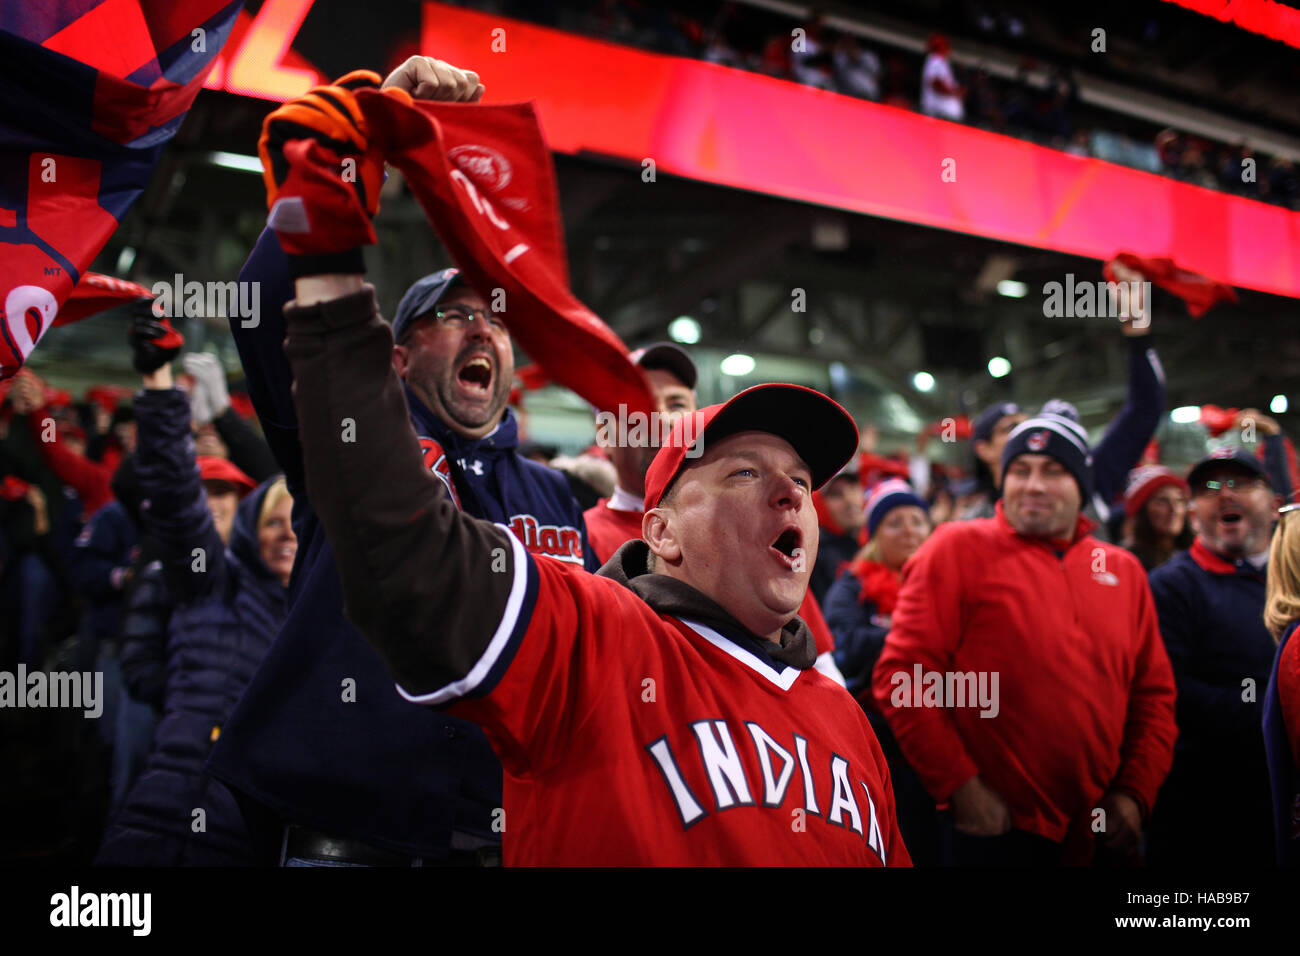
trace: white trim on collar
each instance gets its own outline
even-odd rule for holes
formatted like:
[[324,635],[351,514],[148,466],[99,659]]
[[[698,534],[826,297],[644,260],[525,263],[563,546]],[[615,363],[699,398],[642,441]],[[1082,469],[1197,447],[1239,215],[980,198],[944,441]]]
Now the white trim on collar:
[[692,621],[678,618],[679,620],[709,642],[770,681],[784,691],[788,691],[803,671],[786,664],[781,671],[775,672],[751,652],[724,637],[708,626]]
[[606,506],[611,510],[644,513],[644,497],[634,496],[616,484],[613,493]]

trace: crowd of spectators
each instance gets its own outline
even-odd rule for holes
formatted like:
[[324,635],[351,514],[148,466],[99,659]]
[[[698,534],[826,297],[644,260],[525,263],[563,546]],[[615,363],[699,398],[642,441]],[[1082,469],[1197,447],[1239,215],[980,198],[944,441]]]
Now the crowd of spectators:
[[511,14],[635,46],[761,73],[815,87],[969,124],[1073,153],[1135,166],[1198,185],[1294,209],[1300,196],[1300,184],[1293,161],[1285,156],[1264,156],[1247,144],[1218,141],[1169,129],[1140,134],[1131,123],[1107,123],[1104,114],[1081,107],[1077,82],[1069,68],[1043,61],[1023,47],[1029,27],[1023,19],[1005,11],[978,13],[973,22],[984,40],[1004,44],[1020,64],[1013,78],[997,76],[982,64],[971,68],[952,65],[949,40],[941,34],[930,36],[924,55],[874,45],[853,34],[830,29],[819,14],[800,22],[773,12],[725,1],[717,5],[643,3],[638,0],[604,0],[585,4],[567,4],[543,12],[527,5],[507,6]]

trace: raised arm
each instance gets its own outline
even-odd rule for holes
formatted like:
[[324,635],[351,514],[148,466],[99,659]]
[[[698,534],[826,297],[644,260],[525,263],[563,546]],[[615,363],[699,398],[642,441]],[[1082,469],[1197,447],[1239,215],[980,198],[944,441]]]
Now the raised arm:
[[211,592],[226,570],[225,547],[216,528],[199,475],[190,428],[190,405],[184,393],[170,385],[170,373],[159,372],[146,377],[146,388],[136,396],[137,443],[136,466],[142,495],[147,502],[141,513],[142,523],[158,544],[168,590],[178,602],[195,600]]
[[248,391],[272,454],[295,500],[299,500],[303,487],[301,452],[298,441],[298,430],[292,395],[292,373],[282,348],[285,332],[283,306],[293,298],[293,282],[290,276],[288,260],[274,233],[265,229],[238,276],[242,288],[257,288],[259,307],[256,321],[234,314],[229,317],[231,330],[245,375]]
[[372,289],[357,276],[314,276],[299,280],[299,299],[285,309],[288,328],[285,351],[294,374],[307,491],[334,548],[348,617],[384,657],[398,683],[413,697],[452,684],[466,677],[487,648],[504,616],[523,551],[506,530],[465,516],[447,499],[439,481],[423,465],[401,382],[391,365],[392,331],[378,313]]
[[1108,427],[1105,434],[1094,450],[1094,465],[1096,494],[1108,507],[1123,491],[1128,474],[1137,464],[1158,427],[1165,408],[1165,393],[1164,376],[1154,349],[1147,347],[1148,339],[1140,337],[1127,338],[1129,353],[1129,370],[1128,389],[1125,404]]

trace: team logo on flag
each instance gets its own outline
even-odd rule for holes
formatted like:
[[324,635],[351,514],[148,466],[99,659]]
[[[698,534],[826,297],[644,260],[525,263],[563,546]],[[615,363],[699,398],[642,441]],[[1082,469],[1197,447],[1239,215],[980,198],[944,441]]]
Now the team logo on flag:
[[1047,430],[1039,430],[1029,435],[1026,441],[1026,445],[1029,450],[1035,452],[1039,452],[1047,447],[1049,437]]
[[446,455],[441,445],[432,438],[419,437],[418,442],[423,452],[424,465],[443,483],[451,499],[457,508],[463,511],[454,483]]
[[498,192],[508,184],[513,176],[510,162],[498,151],[486,146],[475,144],[468,144],[449,149],[448,155],[462,171],[479,185],[492,192]]

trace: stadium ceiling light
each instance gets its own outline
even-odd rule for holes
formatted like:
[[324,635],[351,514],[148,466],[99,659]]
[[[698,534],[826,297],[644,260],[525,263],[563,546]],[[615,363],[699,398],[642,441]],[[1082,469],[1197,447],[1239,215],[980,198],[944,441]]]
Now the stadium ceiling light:
[[724,374],[732,376],[744,376],[750,374],[757,364],[752,356],[742,353],[735,353],[723,359],[720,365],[721,370]]
[[1201,408],[1198,406],[1180,406],[1170,411],[1169,416],[1171,422],[1181,424],[1189,424],[1199,422],[1201,418]]
[[989,360],[987,367],[989,374],[995,378],[1000,378],[1004,377],[1010,373],[1012,368],[1010,361],[1004,357],[1000,356],[995,356]]
[[216,166],[234,170],[262,174],[263,168],[260,159],[256,156],[219,151],[212,151],[209,155],[209,161]]
[[1027,284],[1017,280],[1008,279],[998,280],[996,288],[997,292],[1001,295],[1009,297],[1020,298],[1024,297],[1028,294],[1029,288]]
[[678,343],[691,345],[698,343],[701,337],[701,327],[698,321],[687,315],[682,315],[674,319],[669,325],[668,330],[670,338]]
[[928,393],[933,390],[935,383],[934,377],[929,373],[925,371],[918,371],[913,375],[912,380],[913,386],[919,391]]
[[1273,397],[1270,403],[1270,411],[1275,414],[1285,414],[1289,408],[1289,402],[1287,396],[1282,394],[1278,394]]
[[135,247],[128,245],[123,247],[119,254],[116,265],[116,272],[120,275],[124,275],[130,271],[137,257],[137,251]]

